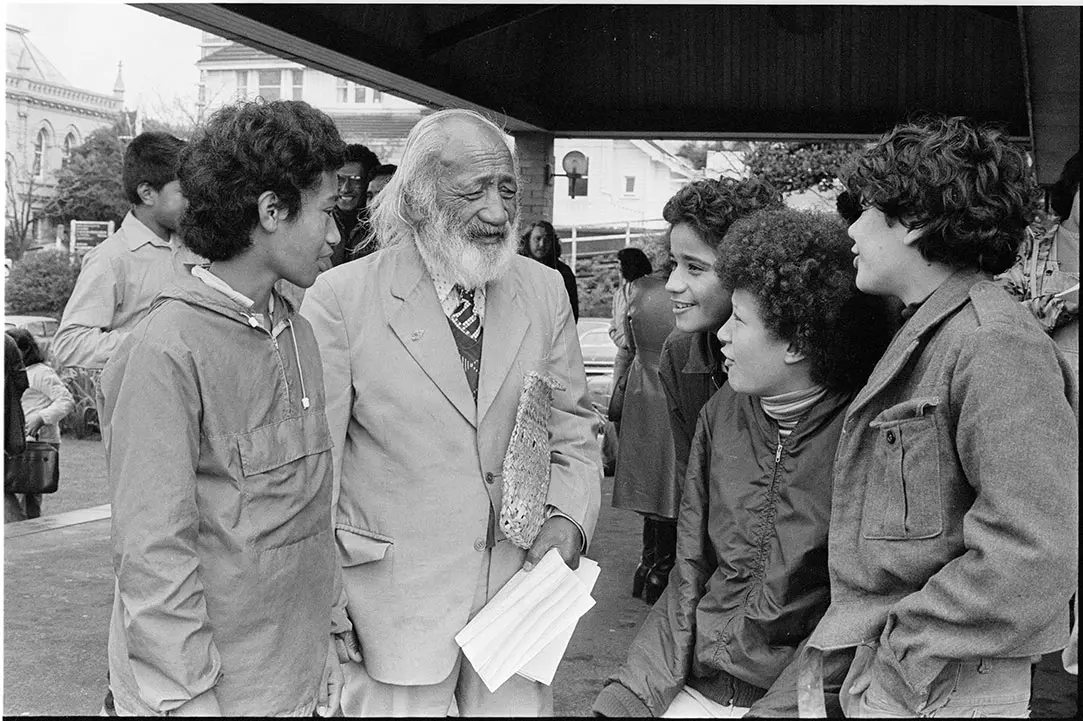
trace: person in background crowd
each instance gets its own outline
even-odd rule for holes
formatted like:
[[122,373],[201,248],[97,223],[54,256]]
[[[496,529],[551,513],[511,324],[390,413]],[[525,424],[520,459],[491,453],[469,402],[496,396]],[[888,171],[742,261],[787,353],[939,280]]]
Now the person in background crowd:
[[383,164],[373,168],[370,172],[367,193],[366,192],[367,203],[371,205],[375,197],[387,184],[397,169],[397,165],[391,164]]
[[347,146],[346,163],[338,170],[337,179],[339,196],[332,214],[340,234],[340,242],[336,245],[331,264],[336,266],[356,258],[367,232],[367,193],[369,181],[369,173],[380,165],[378,157],[372,151],[362,144],[351,144]]
[[1079,290],[1079,205],[1080,159],[1077,151],[1066,163],[1059,179],[1050,192],[1050,206],[1060,220],[1044,231],[1028,227],[1024,242],[1020,247],[1013,266],[996,280],[1011,294],[1023,303],[1071,362],[1078,381]]
[[561,252],[559,240],[554,228],[550,222],[540,220],[533,223],[524,234],[522,240],[523,247],[521,253],[526,255],[559,272],[563,280],[571,306],[574,320],[578,321],[579,315],[577,282],[574,273],[570,267],[559,259]]
[[622,667],[598,697],[593,710],[607,716],[739,717],[767,693],[794,698],[797,692],[792,677],[775,689],[779,677],[828,605],[827,542],[831,503],[832,461],[846,409],[889,341],[893,328],[885,303],[856,290],[849,240],[841,223],[825,214],[781,209],[761,211],[733,223],[720,246],[715,272],[731,292],[732,313],[717,333],[729,380],[703,407],[693,443],[679,516],[678,556],[670,585],[641,628]]
[[673,442],[668,426],[666,398],[658,376],[659,358],[662,346],[675,323],[664,279],[649,274],[651,266],[645,255],[637,249],[624,248],[620,264],[638,270],[645,266],[648,272],[626,283],[627,306],[619,322],[624,328],[624,345],[620,347],[614,367],[614,388],[623,387],[623,401],[620,416],[618,453],[614,479],[613,507],[638,512],[643,518],[641,561],[633,576],[632,595],[653,604],[664,590],[674,557],[678,492],[674,466]]
[[[25,421],[26,434],[39,441],[49,443],[59,450],[61,440],[59,422],[74,409],[74,401],[72,395],[53,369],[45,363],[45,359],[31,333],[24,328],[15,328],[8,332],[18,345],[26,370],[29,386],[22,396],[21,402]],[[24,506],[27,518],[38,518],[41,514],[41,494],[24,494]]]
[[[618,379],[626,378],[627,364],[630,360],[629,354],[619,352],[626,346],[624,319],[627,313],[629,285],[631,281],[650,274],[653,270],[649,259],[643,251],[637,248],[622,248],[617,254],[621,278],[619,286],[614,292],[612,302],[612,312],[608,332],[617,349],[610,384],[610,405],[614,404],[613,393],[623,393],[623,388],[617,388]],[[616,459],[619,448],[617,439],[619,423],[608,421],[605,425],[602,447],[603,468],[606,475],[612,475],[615,471]],[[652,541],[650,548],[653,559],[654,547]],[[638,587],[639,581],[635,581],[633,586]],[[645,536],[644,547],[648,545]],[[641,572],[646,573],[648,569]]]
[[[617,258],[619,265],[620,283],[613,295],[612,304],[612,313],[609,328],[609,335],[619,350],[625,345],[624,324],[628,303],[628,295],[631,282],[639,278],[650,274],[653,270],[649,259],[643,251],[638,248],[622,248],[617,254]],[[614,378],[618,375],[618,369],[614,368]]]
[[[1079,379],[1078,338],[1079,328],[1079,212],[1080,158],[1078,151],[1066,163],[1059,178],[1050,191],[1050,206],[1060,221],[1042,232],[1030,225],[1012,268],[998,277],[998,281],[1031,312],[1072,364],[1077,388]],[[1063,664],[1070,673],[1078,674],[1078,638],[1079,632],[1078,593],[1077,588],[1073,624],[1069,643],[1062,654]]]
[[190,205],[183,221],[185,238],[210,264],[179,271],[105,368],[100,385],[103,431],[112,496],[113,562],[116,582],[109,636],[110,682],[118,715],[331,715],[337,711],[342,682],[340,661],[360,658],[346,617],[332,532],[332,457],[319,352],[311,328],[272,287],[279,277],[306,288],[327,268],[338,233],[331,216],[345,147],[330,117],[299,100],[228,105],[215,112],[182,154],[179,178]]
[[684,481],[690,448],[700,410],[713,393],[725,382],[726,376],[716,334],[730,315],[730,292],[712,270],[718,259],[718,247],[731,223],[764,208],[782,207],[782,195],[768,184],[755,178],[741,180],[721,179],[693,181],[681,189],[665,205],[662,216],[670,225],[667,234],[672,271],[665,285],[671,299],[676,326],[663,346],[659,366],[659,375],[666,397],[674,449],[675,485],[679,493]]
[[1030,174],[1025,158],[1000,130],[958,118],[931,117],[896,126],[842,172],[850,195],[861,200],[863,214],[850,228],[859,289],[870,294],[895,297],[905,303],[905,322],[847,412],[835,460],[829,547],[831,604],[796,661],[801,715],[825,715],[825,691],[839,691],[842,712],[851,717],[976,716],[1027,716],[1031,690],[1031,656],[1063,649],[1068,641],[1068,612],[1078,573],[1078,393],[1070,363],[1026,310],[991,279],[1011,266],[1027,226]]
[[[552,688],[516,675],[491,692],[455,643],[454,637],[520,568],[529,571],[552,548],[574,569],[592,534],[601,500],[592,410],[570,305],[558,275],[517,254],[519,199],[517,163],[501,129],[473,111],[455,109],[426,115],[410,132],[399,169],[374,202],[371,218],[380,251],[320,275],[301,307],[319,341],[328,396],[329,445],[334,450],[337,496],[335,528],[351,619],[359,638],[364,661],[346,664],[345,715],[447,715],[453,698],[461,715],[552,715]],[[543,526],[527,551],[507,540],[500,526],[504,465],[526,372],[555,377],[548,429],[551,460]]]
[[177,179],[177,159],[186,142],[166,133],[146,132],[135,137],[124,151],[123,184],[126,195],[133,206],[116,232],[85,255],[79,275],[50,348],[53,364],[58,371],[75,367],[100,371],[132,329],[147,313],[154,298],[167,284],[173,273],[175,259],[190,267],[202,260],[183,245],[177,233],[186,202]]
[[[5,459],[23,452],[26,447],[26,438],[25,421],[20,398],[29,386],[27,375],[18,345],[7,331],[4,335],[5,349],[4,372],[5,376],[4,425],[4,449]],[[5,522],[25,520],[25,511],[16,494],[5,490]]]

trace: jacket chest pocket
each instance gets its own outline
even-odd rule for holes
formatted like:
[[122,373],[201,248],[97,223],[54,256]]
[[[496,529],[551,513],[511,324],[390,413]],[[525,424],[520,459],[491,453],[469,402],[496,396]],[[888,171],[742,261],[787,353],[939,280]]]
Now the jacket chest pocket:
[[273,423],[236,437],[242,470],[241,493],[243,500],[242,512],[252,530],[251,542],[259,549],[276,548],[302,540],[330,527],[331,462],[329,453],[332,443],[324,414],[320,412]]
[[933,538],[943,531],[939,459],[939,423],[936,411],[940,401],[936,396],[912,399],[885,410],[869,424],[877,432],[874,445],[874,459],[869,471],[862,520],[862,534],[865,539],[896,540]]

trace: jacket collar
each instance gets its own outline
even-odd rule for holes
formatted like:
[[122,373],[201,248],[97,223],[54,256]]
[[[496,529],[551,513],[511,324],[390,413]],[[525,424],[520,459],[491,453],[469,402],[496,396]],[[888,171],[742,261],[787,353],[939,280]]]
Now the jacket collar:
[[[840,407],[844,407],[854,399],[854,392],[828,391],[824,397],[810,408],[797,424],[789,436],[782,442],[789,453],[798,450],[807,439],[815,437],[826,423],[831,421]],[[778,424],[765,413],[758,397],[742,394],[738,394],[755,419],[756,424],[767,439],[776,444],[778,440]]]
[[908,362],[921,345],[924,338],[936,330],[944,320],[956,312],[969,301],[970,290],[977,282],[989,279],[987,275],[975,269],[959,269],[946,279],[926,300],[898,331],[874,369],[867,382],[855,399],[850,410],[851,415],[891,382]]
[[120,225],[125,232],[128,249],[133,251],[149,243],[156,246],[162,247],[177,248],[181,246],[176,234],[172,233],[169,241],[163,240],[138,219],[133,210],[129,211]]
[[682,373],[699,374],[711,374],[716,370],[718,362],[710,341],[711,333],[702,331],[690,334],[688,356],[682,369]]

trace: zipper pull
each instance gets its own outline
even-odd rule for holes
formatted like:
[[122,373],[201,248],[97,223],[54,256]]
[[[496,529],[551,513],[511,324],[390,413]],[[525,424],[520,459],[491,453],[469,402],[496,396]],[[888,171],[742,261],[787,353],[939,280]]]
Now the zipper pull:
[[780,463],[783,447],[783,443],[780,437],[778,444],[776,452],[775,459],[776,464]]

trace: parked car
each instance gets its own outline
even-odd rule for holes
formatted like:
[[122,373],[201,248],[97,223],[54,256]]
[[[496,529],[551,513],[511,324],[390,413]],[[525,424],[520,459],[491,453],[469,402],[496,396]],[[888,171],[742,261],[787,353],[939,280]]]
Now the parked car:
[[593,402],[599,404],[604,412],[608,404],[614,364],[618,349],[608,334],[609,318],[580,318],[577,324],[577,328],[582,351],[588,386]]
[[28,330],[38,345],[43,357],[48,357],[50,345],[59,325],[59,321],[53,317],[30,315],[4,315],[5,330],[20,328]]

